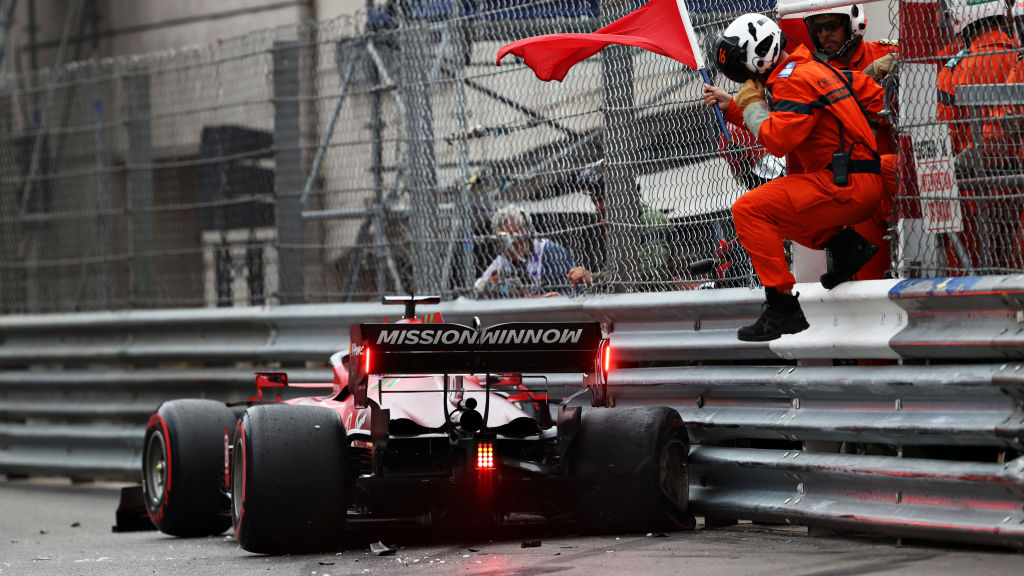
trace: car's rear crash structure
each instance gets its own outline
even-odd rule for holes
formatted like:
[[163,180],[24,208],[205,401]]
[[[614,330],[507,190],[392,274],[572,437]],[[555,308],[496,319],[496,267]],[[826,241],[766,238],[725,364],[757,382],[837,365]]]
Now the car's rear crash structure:
[[[582,390],[604,391],[610,351],[597,322],[501,324],[487,328],[415,320],[414,307],[437,299],[388,298],[389,302],[406,304],[406,318],[396,323],[353,325],[349,352],[332,355],[332,384],[291,384],[284,372],[256,373],[257,395],[239,406],[197,399],[167,401],[152,415],[146,430],[143,459],[143,494],[151,520],[164,533],[179,536],[217,535],[232,526],[243,549],[264,554],[337,549],[343,545],[346,524],[370,520],[414,521],[423,524],[492,524],[523,516],[573,520],[583,533],[646,532],[692,527],[694,518],[687,512],[688,486],[686,460],[690,444],[678,412],[664,407],[618,409],[569,407],[560,402],[553,424],[547,396],[523,386],[523,374],[580,373]],[[263,402],[276,387],[315,393],[281,401]]]

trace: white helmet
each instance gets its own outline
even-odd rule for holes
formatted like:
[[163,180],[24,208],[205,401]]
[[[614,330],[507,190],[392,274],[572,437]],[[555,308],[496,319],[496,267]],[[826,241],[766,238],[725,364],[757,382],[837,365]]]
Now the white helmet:
[[1008,6],[1006,0],[945,0],[945,16],[952,25],[954,33],[958,35],[968,26],[973,23],[986,18],[1001,16],[1006,16]]
[[722,32],[717,36],[713,48],[713,59],[721,72],[732,81],[740,83],[753,77],[768,75],[777,63],[782,51],[782,33],[775,21],[761,14],[750,13],[739,16]]
[[814,18],[825,15],[839,15],[847,18],[846,29],[847,42],[833,54],[828,54],[830,58],[843,56],[847,52],[863,40],[867,23],[866,16],[863,6],[859,4],[807,11],[802,16],[811,38],[818,51],[823,51],[813,25]]
[[1024,0],[1016,0],[1011,10],[1012,17],[1020,17],[1024,16]]

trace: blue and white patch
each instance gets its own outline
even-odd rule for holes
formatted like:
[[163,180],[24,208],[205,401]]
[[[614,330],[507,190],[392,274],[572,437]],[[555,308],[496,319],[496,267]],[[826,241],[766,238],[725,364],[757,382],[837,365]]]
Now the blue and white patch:
[[945,67],[950,68],[955,68],[964,58],[970,54],[970,50],[968,48],[964,48],[951,58],[945,65]]
[[796,62],[789,62],[779,73],[777,77],[780,78],[788,78],[792,73],[795,68]]

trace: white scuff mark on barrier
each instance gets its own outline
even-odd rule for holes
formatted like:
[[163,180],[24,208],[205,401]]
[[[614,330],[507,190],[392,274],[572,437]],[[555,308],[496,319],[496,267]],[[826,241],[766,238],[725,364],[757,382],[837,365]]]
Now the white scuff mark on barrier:
[[794,335],[786,335],[770,344],[771,351],[786,359],[832,359],[836,358],[867,359],[898,359],[899,355],[889,346],[890,339],[906,326],[905,311],[889,298],[889,292],[900,280],[874,280],[844,283],[831,290],[827,290],[817,283],[797,284],[793,291],[800,293],[799,301],[811,328]]

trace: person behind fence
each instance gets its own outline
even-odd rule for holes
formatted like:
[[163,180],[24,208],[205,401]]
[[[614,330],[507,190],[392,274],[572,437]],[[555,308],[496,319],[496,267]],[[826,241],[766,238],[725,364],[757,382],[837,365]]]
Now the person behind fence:
[[[941,0],[945,5],[944,16],[954,32],[963,42],[964,47],[940,69],[937,81],[938,121],[948,122],[954,155],[972,147],[970,112],[969,108],[956,104],[956,87],[979,84],[1001,84],[1005,81],[1016,60],[1016,48],[1007,31],[1007,14],[1009,7],[1007,0]],[[969,161],[966,155],[962,161]]]
[[576,264],[570,251],[551,239],[538,237],[530,216],[523,208],[515,205],[508,205],[495,212],[491,218],[491,226],[500,243],[501,251],[474,284],[475,292],[481,296],[529,297],[548,297],[571,292],[571,287],[567,282],[568,273]]
[[[1024,173],[1024,103],[1018,101],[995,107],[990,112],[990,117],[983,126],[982,151],[976,144],[970,152],[965,151],[958,165],[957,178],[969,178],[981,175],[984,168],[991,167],[1003,172]],[[1024,52],[1018,52],[1013,65],[1005,80],[1006,84],[1015,85],[1024,84]],[[1012,9],[1014,35],[1019,39],[1024,37],[1024,0],[1016,0]]]
[[[984,122],[980,139],[975,138],[971,146],[960,153],[955,164],[955,172],[958,182],[988,175],[1014,175],[1024,172],[1024,105],[1018,102],[1012,102],[1005,105],[986,108]],[[984,229],[991,234],[985,245],[993,265],[1020,270],[1024,261],[1024,200],[1020,199],[1019,188],[1014,186],[994,186],[990,191],[992,196],[999,196],[997,202],[1007,217],[988,222]],[[1015,0],[1011,9],[1013,35],[1019,39],[1024,37],[1024,0]],[[1024,83],[1024,53],[1018,51],[1014,62],[1005,80],[1005,84],[1016,85]],[[967,224],[974,225],[973,221],[968,220]]]
[[[899,42],[887,39],[869,41],[864,39],[868,24],[863,5],[854,4],[846,6],[819,9],[803,12],[802,17],[817,54],[834,68],[862,71],[881,83],[893,66]],[[878,208],[871,218],[854,226],[855,230],[880,248],[875,256],[853,276],[853,280],[882,279],[890,268],[891,256],[886,236],[892,214],[893,202],[898,190],[895,139],[887,125],[875,126],[877,150],[881,158],[883,185],[883,196]]]
[[867,20],[863,5],[854,4],[846,6],[817,9],[804,12],[802,16],[811,39],[818,54],[834,67],[864,71],[869,74],[868,67],[884,68],[886,71],[891,66],[898,48],[898,43],[891,40],[868,41],[863,38],[867,28]]
[[991,239],[980,238],[989,227],[985,222],[984,212],[996,205],[986,199],[1004,193],[976,182],[970,183],[963,181],[983,175],[986,165],[985,143],[983,138],[984,128],[980,130],[982,119],[996,116],[998,107],[965,106],[958,103],[956,89],[961,86],[1005,83],[1016,60],[1016,47],[1010,36],[1007,15],[1011,4],[1005,0],[944,0],[944,17],[954,34],[960,37],[964,47],[940,69],[937,80],[937,120],[948,124],[960,197],[959,203],[962,214],[960,232],[942,235],[948,267],[972,274],[976,266],[983,266],[986,262],[998,264],[1005,246],[991,246]]
[[809,49],[801,44],[790,53],[785,50],[783,36],[775,20],[755,13],[739,16],[716,37],[711,56],[725,76],[742,85],[734,97],[719,87],[704,85],[704,99],[708,105],[719,105],[728,121],[746,126],[769,152],[778,157],[792,152],[805,172],[783,176],[747,192],[734,202],[732,209],[737,236],[749,255],[767,296],[760,317],[754,324],[738,329],[738,338],[745,341],[768,341],[809,328],[794,290],[795,280],[785,259],[784,238],[814,249],[825,249],[829,255],[828,270],[819,279],[827,290],[847,280],[873,257],[878,248],[848,226],[864,221],[877,209],[882,191],[879,156],[865,108],[876,111],[882,108],[883,92],[879,85],[866,75],[854,71],[844,75],[815,60]]
[[[631,271],[635,274],[634,279],[642,283],[663,283],[673,280],[672,265],[673,252],[667,239],[671,229],[668,217],[661,211],[655,209],[647,203],[641,200],[639,204],[642,235],[640,244],[637,249],[637,256]],[[579,173],[577,179],[580,191],[589,197],[599,217],[602,230],[606,230],[606,217],[604,168],[603,160],[584,167]],[[568,280],[573,286],[599,284],[605,279],[606,271],[593,272],[582,266],[577,266],[569,271]]]

